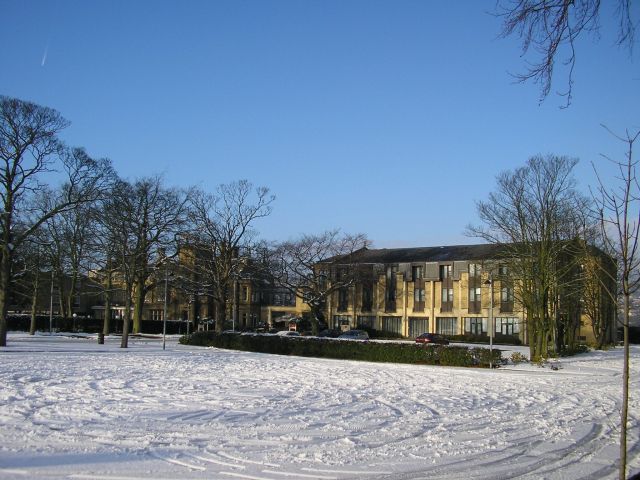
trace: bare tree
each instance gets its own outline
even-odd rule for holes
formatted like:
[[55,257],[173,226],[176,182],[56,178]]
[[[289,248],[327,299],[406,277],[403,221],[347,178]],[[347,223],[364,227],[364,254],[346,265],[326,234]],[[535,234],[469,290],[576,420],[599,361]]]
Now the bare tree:
[[602,349],[607,344],[611,344],[615,339],[612,329],[615,325],[615,308],[617,296],[617,269],[615,259],[602,251],[591,251],[582,257],[582,266],[584,271],[582,299],[583,303],[583,312],[589,319],[596,344],[596,349]]
[[335,292],[353,285],[360,271],[355,262],[357,252],[370,245],[370,241],[362,234],[350,235],[341,233],[336,229],[315,235],[303,235],[298,239],[284,242],[276,247],[272,269],[278,283],[288,289],[308,305],[312,313],[312,329],[314,334],[318,334],[318,324],[325,322],[325,309],[328,298]]
[[[138,180],[132,184],[120,181],[106,206],[104,222],[111,235],[110,240],[114,243],[110,248],[115,254],[114,262],[125,291],[125,306],[123,331],[121,347],[127,349],[131,318],[131,311],[133,306],[133,333],[141,332],[142,312],[146,294],[155,286],[152,281],[155,268],[165,260],[167,251],[177,249],[176,237],[185,227],[187,193],[178,190],[165,188],[160,177],[152,177]],[[114,270],[109,266],[109,273]],[[106,260],[112,261],[109,255]]]
[[[14,252],[21,244],[28,240],[41,225],[50,218],[77,205],[92,201],[104,192],[104,161],[93,160],[87,155],[80,154],[81,150],[66,150],[58,139],[58,133],[69,124],[59,113],[54,110],[16,99],[0,96],[0,198],[2,213],[0,220],[0,346],[6,346],[8,296],[12,285],[12,267]],[[53,170],[57,165],[65,175],[66,188],[46,212],[30,208],[31,200],[40,195],[46,188],[43,175]]]
[[[547,97],[551,89],[555,65],[558,56],[564,55],[562,62],[568,67],[567,89],[559,94],[566,97],[566,107],[572,102],[573,73],[576,62],[576,49],[577,39],[588,33],[598,35],[602,4],[601,0],[503,0],[498,3],[497,15],[503,18],[502,36],[516,35],[521,39],[523,56],[533,49],[541,58],[528,63],[527,71],[515,76],[521,82],[532,80],[541,86],[541,102]],[[616,12],[618,27],[618,37],[616,43],[620,46],[626,46],[631,52],[635,36],[635,23],[632,18],[632,2],[628,0],[617,0]]]
[[580,213],[586,210],[586,199],[576,191],[572,171],[578,160],[565,157],[544,156],[530,158],[525,167],[501,173],[497,178],[497,191],[490,193],[488,201],[477,202],[478,215],[483,225],[467,227],[468,234],[482,238],[489,242],[502,245],[503,257],[499,260],[508,264],[513,276],[517,279],[514,294],[526,310],[530,353],[532,359],[546,358],[548,354],[549,340],[557,331],[561,310],[558,299],[574,288],[579,288],[579,282],[575,275],[580,251],[572,240],[577,239],[584,228],[584,216]]
[[196,192],[192,195],[191,218],[194,230],[190,238],[197,260],[194,265],[202,285],[202,291],[209,291],[215,305],[216,331],[222,331],[226,317],[226,309],[232,292],[233,282],[237,278],[242,268],[241,250],[250,248],[255,240],[256,234],[252,229],[256,221],[269,215],[275,198],[266,187],[255,187],[245,179],[227,184],[220,185],[214,193]]
[[619,479],[626,479],[629,388],[629,333],[631,302],[631,297],[640,287],[640,254],[638,247],[640,228],[640,188],[637,175],[638,160],[634,159],[633,152],[634,144],[640,137],[640,131],[633,133],[627,131],[624,136],[612,134],[626,145],[625,159],[617,161],[605,156],[618,167],[617,185],[610,186],[599,177],[597,190],[594,196],[598,209],[598,214],[602,227],[602,235],[608,251],[617,259],[618,265],[619,286],[623,301],[621,325],[623,330],[624,353],[623,368],[623,389],[621,415],[620,460]]

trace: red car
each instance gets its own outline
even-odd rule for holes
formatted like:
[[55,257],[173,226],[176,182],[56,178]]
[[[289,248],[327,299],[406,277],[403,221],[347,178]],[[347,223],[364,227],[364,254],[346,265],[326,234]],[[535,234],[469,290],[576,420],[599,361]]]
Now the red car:
[[428,333],[424,333],[415,338],[416,343],[428,344],[432,344],[449,345],[449,342],[450,341],[438,334]]

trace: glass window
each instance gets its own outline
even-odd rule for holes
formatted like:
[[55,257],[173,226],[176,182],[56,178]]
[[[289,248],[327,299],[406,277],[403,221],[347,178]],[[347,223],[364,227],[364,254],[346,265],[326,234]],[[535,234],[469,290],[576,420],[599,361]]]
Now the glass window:
[[481,300],[481,287],[473,287],[469,289],[469,302],[480,302]]
[[402,334],[402,317],[383,316],[382,319],[382,330],[391,333]]
[[499,317],[495,319],[496,323],[496,332],[505,335],[516,335],[520,332],[519,325],[519,319],[516,317]]
[[414,302],[424,302],[425,300],[425,289],[421,288],[415,288],[414,291]]
[[476,335],[481,335],[485,334],[488,330],[488,318],[472,317],[467,317],[464,319],[465,327],[465,333]]
[[442,290],[442,302],[445,303],[449,303],[453,302],[453,288],[449,288],[443,287]]
[[447,279],[452,277],[452,266],[450,265],[441,265],[440,268],[440,276],[441,280]]
[[423,279],[424,277],[424,271],[423,266],[413,266],[412,269],[412,279],[415,283],[416,280]]
[[513,302],[514,296],[513,288],[511,287],[505,286],[501,288],[501,301],[504,302]]
[[429,331],[428,317],[409,317],[409,337],[411,338],[416,337],[421,334]]
[[469,276],[472,277],[476,277],[480,276],[481,272],[481,265],[479,264],[472,263],[470,264],[469,265]]
[[436,317],[436,329],[437,333],[445,335],[455,335],[458,333],[457,324],[457,317]]

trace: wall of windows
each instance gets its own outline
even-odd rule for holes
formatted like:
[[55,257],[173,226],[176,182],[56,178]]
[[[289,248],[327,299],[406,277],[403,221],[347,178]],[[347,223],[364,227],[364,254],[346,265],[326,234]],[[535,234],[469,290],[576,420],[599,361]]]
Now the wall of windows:
[[362,291],[362,299],[361,310],[368,312],[372,310],[373,304],[373,285],[368,282],[367,283],[363,283],[361,293]]
[[414,300],[413,311],[423,311],[425,307],[425,288],[415,287],[414,290]]
[[383,316],[382,319],[382,330],[391,333],[402,334],[402,317],[390,316]]
[[338,290],[338,303],[337,307],[338,311],[346,311],[348,308],[348,289],[346,288],[342,288]]
[[351,324],[351,318],[353,318],[349,315],[334,315],[333,319],[334,321],[334,328],[336,329],[343,330],[347,330],[350,328]]
[[447,335],[458,335],[458,319],[455,317],[436,317],[436,333]]
[[424,267],[422,266],[413,266],[412,269],[412,281],[415,282],[424,279]]
[[396,305],[397,275],[398,269],[396,265],[386,267],[386,277],[385,300],[385,311],[392,312],[396,310]]
[[367,328],[374,329],[375,327],[376,316],[367,316],[359,315],[357,318],[357,326],[359,327],[363,327]]
[[421,334],[429,331],[429,324],[428,326],[429,321],[428,317],[409,317],[409,329],[408,336],[411,338],[416,337]]
[[496,333],[500,333],[504,335],[517,335],[520,331],[519,322],[519,318],[515,317],[498,317],[495,319]]
[[465,317],[464,320],[464,326],[465,334],[480,335],[485,335],[488,331],[488,318],[472,317]]
[[445,312],[449,312],[453,311],[453,290],[452,265],[441,265],[440,268],[441,290],[441,311]]

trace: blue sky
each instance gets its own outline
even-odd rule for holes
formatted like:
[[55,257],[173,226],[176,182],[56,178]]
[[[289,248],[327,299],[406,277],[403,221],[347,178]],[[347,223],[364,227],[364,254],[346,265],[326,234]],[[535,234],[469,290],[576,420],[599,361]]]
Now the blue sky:
[[[0,31],[0,93],[58,109],[72,124],[62,135],[70,145],[84,146],[93,157],[110,157],[121,176],[131,179],[160,172],[170,186],[198,185],[211,191],[218,184],[244,178],[270,188],[277,197],[272,215],[255,225],[265,239],[280,240],[332,228],[366,233],[377,247],[421,246],[477,242],[464,236],[465,225],[476,222],[475,202],[486,198],[497,173],[523,165],[530,156],[550,153],[581,158],[575,174],[584,191],[595,182],[590,163],[594,160],[610,179],[610,168],[599,155],[621,156],[625,150],[599,124],[618,132],[640,127],[640,65],[638,56],[612,46],[616,33],[607,29],[613,17],[604,11],[600,41],[586,38],[578,45],[573,105],[563,110],[564,99],[553,95],[540,105],[537,85],[515,84],[509,72],[521,72],[525,66],[517,38],[498,39],[501,23],[491,14],[495,1],[377,1],[373,0],[271,1],[46,1],[0,0],[3,27]],[[565,89],[562,65],[557,66],[556,90]]]

